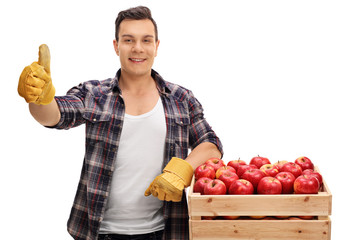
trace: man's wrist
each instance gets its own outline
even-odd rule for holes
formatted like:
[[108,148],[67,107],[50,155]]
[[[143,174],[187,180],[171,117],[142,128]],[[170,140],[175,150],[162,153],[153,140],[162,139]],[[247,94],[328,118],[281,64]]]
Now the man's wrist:
[[185,185],[188,186],[190,185],[193,174],[193,168],[191,165],[191,164],[184,160],[179,158],[173,157],[164,169],[163,171],[166,172],[170,172],[174,174],[180,178],[181,179],[182,179]]

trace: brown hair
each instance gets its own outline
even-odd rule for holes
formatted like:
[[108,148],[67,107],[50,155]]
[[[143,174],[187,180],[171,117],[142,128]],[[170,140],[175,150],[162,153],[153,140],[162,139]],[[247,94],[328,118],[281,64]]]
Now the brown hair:
[[155,40],[158,41],[158,36],[157,25],[155,21],[152,17],[150,9],[144,6],[137,6],[139,7],[130,8],[126,10],[120,11],[115,22],[115,28],[116,26],[115,33],[115,38],[117,42],[119,38],[118,34],[119,32],[119,27],[121,22],[126,19],[137,20],[149,19],[153,23],[155,31]]

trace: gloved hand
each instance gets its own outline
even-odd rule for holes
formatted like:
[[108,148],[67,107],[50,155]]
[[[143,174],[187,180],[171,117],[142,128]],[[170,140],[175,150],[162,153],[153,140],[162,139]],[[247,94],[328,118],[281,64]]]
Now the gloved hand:
[[191,165],[187,162],[179,158],[173,157],[164,169],[162,174],[156,177],[145,192],[145,196],[149,196],[151,194],[156,197],[157,197],[161,200],[172,201],[177,202],[181,201],[183,190],[186,187],[190,185],[193,174],[193,169]]
[[20,76],[18,86],[18,92],[21,97],[25,98],[26,102],[31,103],[46,105],[50,103],[53,99],[55,94],[55,89],[52,83],[50,72],[50,54],[48,46],[43,43],[39,48],[39,57],[38,62],[34,62],[29,66],[25,67]]

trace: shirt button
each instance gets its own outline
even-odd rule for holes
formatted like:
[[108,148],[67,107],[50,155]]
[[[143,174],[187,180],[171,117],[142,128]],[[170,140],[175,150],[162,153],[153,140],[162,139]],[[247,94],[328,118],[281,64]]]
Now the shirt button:
[[97,121],[94,117],[93,121],[96,122]]
[[183,124],[183,121],[180,121],[180,124]]

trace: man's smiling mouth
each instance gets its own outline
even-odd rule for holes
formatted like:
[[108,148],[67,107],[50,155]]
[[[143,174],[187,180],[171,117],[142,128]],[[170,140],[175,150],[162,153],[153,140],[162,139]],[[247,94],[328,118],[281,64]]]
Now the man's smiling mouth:
[[147,59],[141,58],[129,58],[129,60],[136,63],[140,63],[145,61]]

